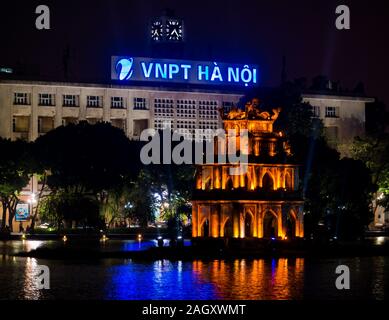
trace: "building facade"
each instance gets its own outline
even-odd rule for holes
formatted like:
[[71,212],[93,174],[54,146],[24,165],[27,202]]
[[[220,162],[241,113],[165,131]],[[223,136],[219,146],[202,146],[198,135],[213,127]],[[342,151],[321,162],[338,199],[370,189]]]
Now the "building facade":
[[329,94],[306,93],[302,95],[303,102],[309,103],[313,108],[313,116],[321,119],[323,122],[325,134],[330,144],[335,147],[340,152],[342,156],[351,156],[350,148],[353,142],[354,137],[359,136],[363,136],[365,133],[365,125],[366,119],[365,114],[366,104],[374,102],[373,98],[339,95],[328,93]]
[[[313,113],[314,117],[320,118],[323,122],[325,133],[329,143],[337,149],[341,154],[341,156],[351,157],[351,147],[355,136],[363,136],[365,133],[365,125],[366,121],[365,112],[368,103],[374,103],[374,98],[353,96],[349,96],[330,94],[314,94],[303,94],[303,101],[309,103],[313,108]],[[389,224],[389,212],[385,212],[384,207],[378,206],[374,214],[374,219],[370,227],[375,228],[383,228]]]
[[[186,89],[182,87],[175,89],[152,85],[148,86],[114,85],[67,83],[11,80],[0,80],[0,136],[4,138],[34,140],[38,137],[59,126],[84,120],[93,123],[100,121],[107,121],[123,130],[130,139],[139,139],[142,130],[149,128],[161,129],[167,126],[173,129],[217,129],[223,125],[218,109],[222,107],[227,111],[243,97],[243,93],[234,93],[227,91],[211,89]],[[366,103],[373,102],[372,98],[310,93],[303,93],[303,101],[312,104],[314,116],[322,119],[328,140],[345,156],[349,156],[351,143],[356,135],[363,135],[365,130],[365,113]],[[39,180],[32,179],[29,185],[25,187],[21,195],[21,201],[33,203],[36,192],[40,191]],[[374,225],[384,225],[387,214],[377,209]]]
[[237,103],[243,94],[233,94],[221,91],[180,90],[164,89],[160,87],[139,87],[66,83],[54,83],[11,81],[0,80],[0,137],[15,139],[20,138],[33,141],[38,137],[59,126],[84,120],[93,123],[100,121],[107,121],[124,130],[129,139],[138,139],[143,129],[150,128],[160,129],[167,125],[174,129],[182,128],[191,130],[197,128],[208,129],[215,129],[220,127],[220,119],[217,109],[223,106],[227,107]]
[[[246,168],[230,162],[206,164],[198,166],[195,178],[196,182],[192,204],[192,237],[196,237],[271,238],[287,239],[304,236],[303,216],[303,202],[299,189],[299,166],[289,161],[291,153],[290,148],[282,132],[273,132],[273,124],[280,110],[273,110],[273,115],[259,109],[258,99],[253,99],[252,103],[246,105],[246,111],[235,109],[222,116],[224,129],[227,133],[225,144],[228,155],[229,139],[236,138],[237,152],[243,151],[240,142],[240,130],[248,130],[248,163]],[[235,133],[229,134],[228,129],[235,129]]]
[[[130,139],[139,139],[142,130],[149,128],[161,129],[168,126],[174,129],[215,129],[220,127],[221,121],[218,110],[222,106],[228,108],[237,103],[243,94],[238,94],[214,90],[192,90],[166,89],[159,86],[142,87],[88,84],[0,80],[0,137],[14,140],[19,139],[33,141],[40,136],[59,126],[84,120],[92,124],[101,121],[106,121],[122,129]],[[29,204],[31,213],[35,202],[35,197],[42,188],[37,177],[33,177],[30,182],[21,192],[20,199],[22,203]],[[14,222],[13,228],[15,232],[21,225],[25,230],[30,221]]]

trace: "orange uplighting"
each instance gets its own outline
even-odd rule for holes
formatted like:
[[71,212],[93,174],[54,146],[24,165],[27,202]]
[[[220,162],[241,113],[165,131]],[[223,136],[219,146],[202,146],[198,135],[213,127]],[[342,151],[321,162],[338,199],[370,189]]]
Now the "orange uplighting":
[[[286,154],[291,155],[290,147],[282,131],[273,131],[273,125],[282,109],[262,110],[258,99],[254,99],[245,105],[245,110],[234,108],[227,114],[222,114],[223,128],[230,134],[226,140],[232,139],[230,128],[235,130],[234,138],[237,152],[245,147],[239,145],[244,138],[240,139],[239,134],[247,130],[249,133],[247,142],[250,162],[245,166],[239,166],[235,163],[225,162],[199,165],[196,171],[196,193],[192,202],[192,237],[199,237],[209,236],[214,238],[223,237],[245,238],[249,237],[262,238],[277,237],[284,240],[288,239],[285,228],[286,223],[285,219],[294,214],[294,226],[293,237],[303,237],[302,196],[297,194],[293,187],[299,185],[298,176],[299,165],[286,161],[277,163],[274,158],[271,162],[268,158]],[[263,220],[268,211],[273,213],[273,220]],[[207,220],[207,224],[202,223]],[[228,219],[229,223],[225,223]]]

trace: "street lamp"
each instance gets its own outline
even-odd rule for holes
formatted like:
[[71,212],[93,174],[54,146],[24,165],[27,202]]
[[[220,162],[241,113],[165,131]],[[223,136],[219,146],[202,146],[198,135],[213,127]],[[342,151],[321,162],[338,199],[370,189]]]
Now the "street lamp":
[[28,200],[29,203],[33,205],[37,203],[35,202],[37,202],[35,193],[32,193],[29,199]]

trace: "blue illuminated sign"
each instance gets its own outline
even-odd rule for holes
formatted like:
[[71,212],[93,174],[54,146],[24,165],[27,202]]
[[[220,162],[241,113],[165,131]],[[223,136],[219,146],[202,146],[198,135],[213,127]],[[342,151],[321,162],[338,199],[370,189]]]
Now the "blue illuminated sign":
[[230,64],[226,63],[180,60],[158,59],[123,56],[113,56],[111,62],[111,79],[122,81],[137,81],[187,83],[194,84],[221,85],[226,85],[250,87],[258,85],[258,68],[256,65]]

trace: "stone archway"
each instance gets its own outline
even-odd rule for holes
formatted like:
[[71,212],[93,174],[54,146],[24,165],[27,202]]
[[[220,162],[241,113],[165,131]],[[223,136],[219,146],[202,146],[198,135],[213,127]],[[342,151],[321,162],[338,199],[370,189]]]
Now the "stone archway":
[[277,217],[274,213],[270,211],[266,211],[263,218],[263,238],[276,238],[278,235],[278,221]]
[[250,189],[250,185],[249,185],[251,181],[251,179],[249,179],[247,172],[244,176],[244,187],[248,190]]
[[225,185],[225,189],[228,190],[232,190],[233,188],[233,182],[231,177],[229,175],[228,177]]
[[201,232],[201,235],[199,236],[205,237],[209,237],[210,235],[209,221],[208,219],[204,219],[202,223],[200,228]]
[[231,218],[228,217],[224,224],[223,228],[224,232],[224,237],[233,237],[233,224]]
[[210,177],[207,177],[207,178],[204,183],[204,190],[210,190],[211,188],[212,181]]
[[274,190],[274,181],[272,177],[269,172],[267,172],[263,175],[262,182],[262,188],[267,191],[271,191]]
[[285,187],[288,191],[292,190],[292,180],[291,176],[289,172],[286,172],[285,177]]
[[290,210],[288,214],[287,213],[286,226],[286,235],[288,239],[292,239],[296,237],[296,223],[297,223],[296,219],[296,215],[293,210]]
[[253,237],[254,235],[254,218],[250,211],[245,213],[244,226],[244,234],[246,238],[249,237]]

